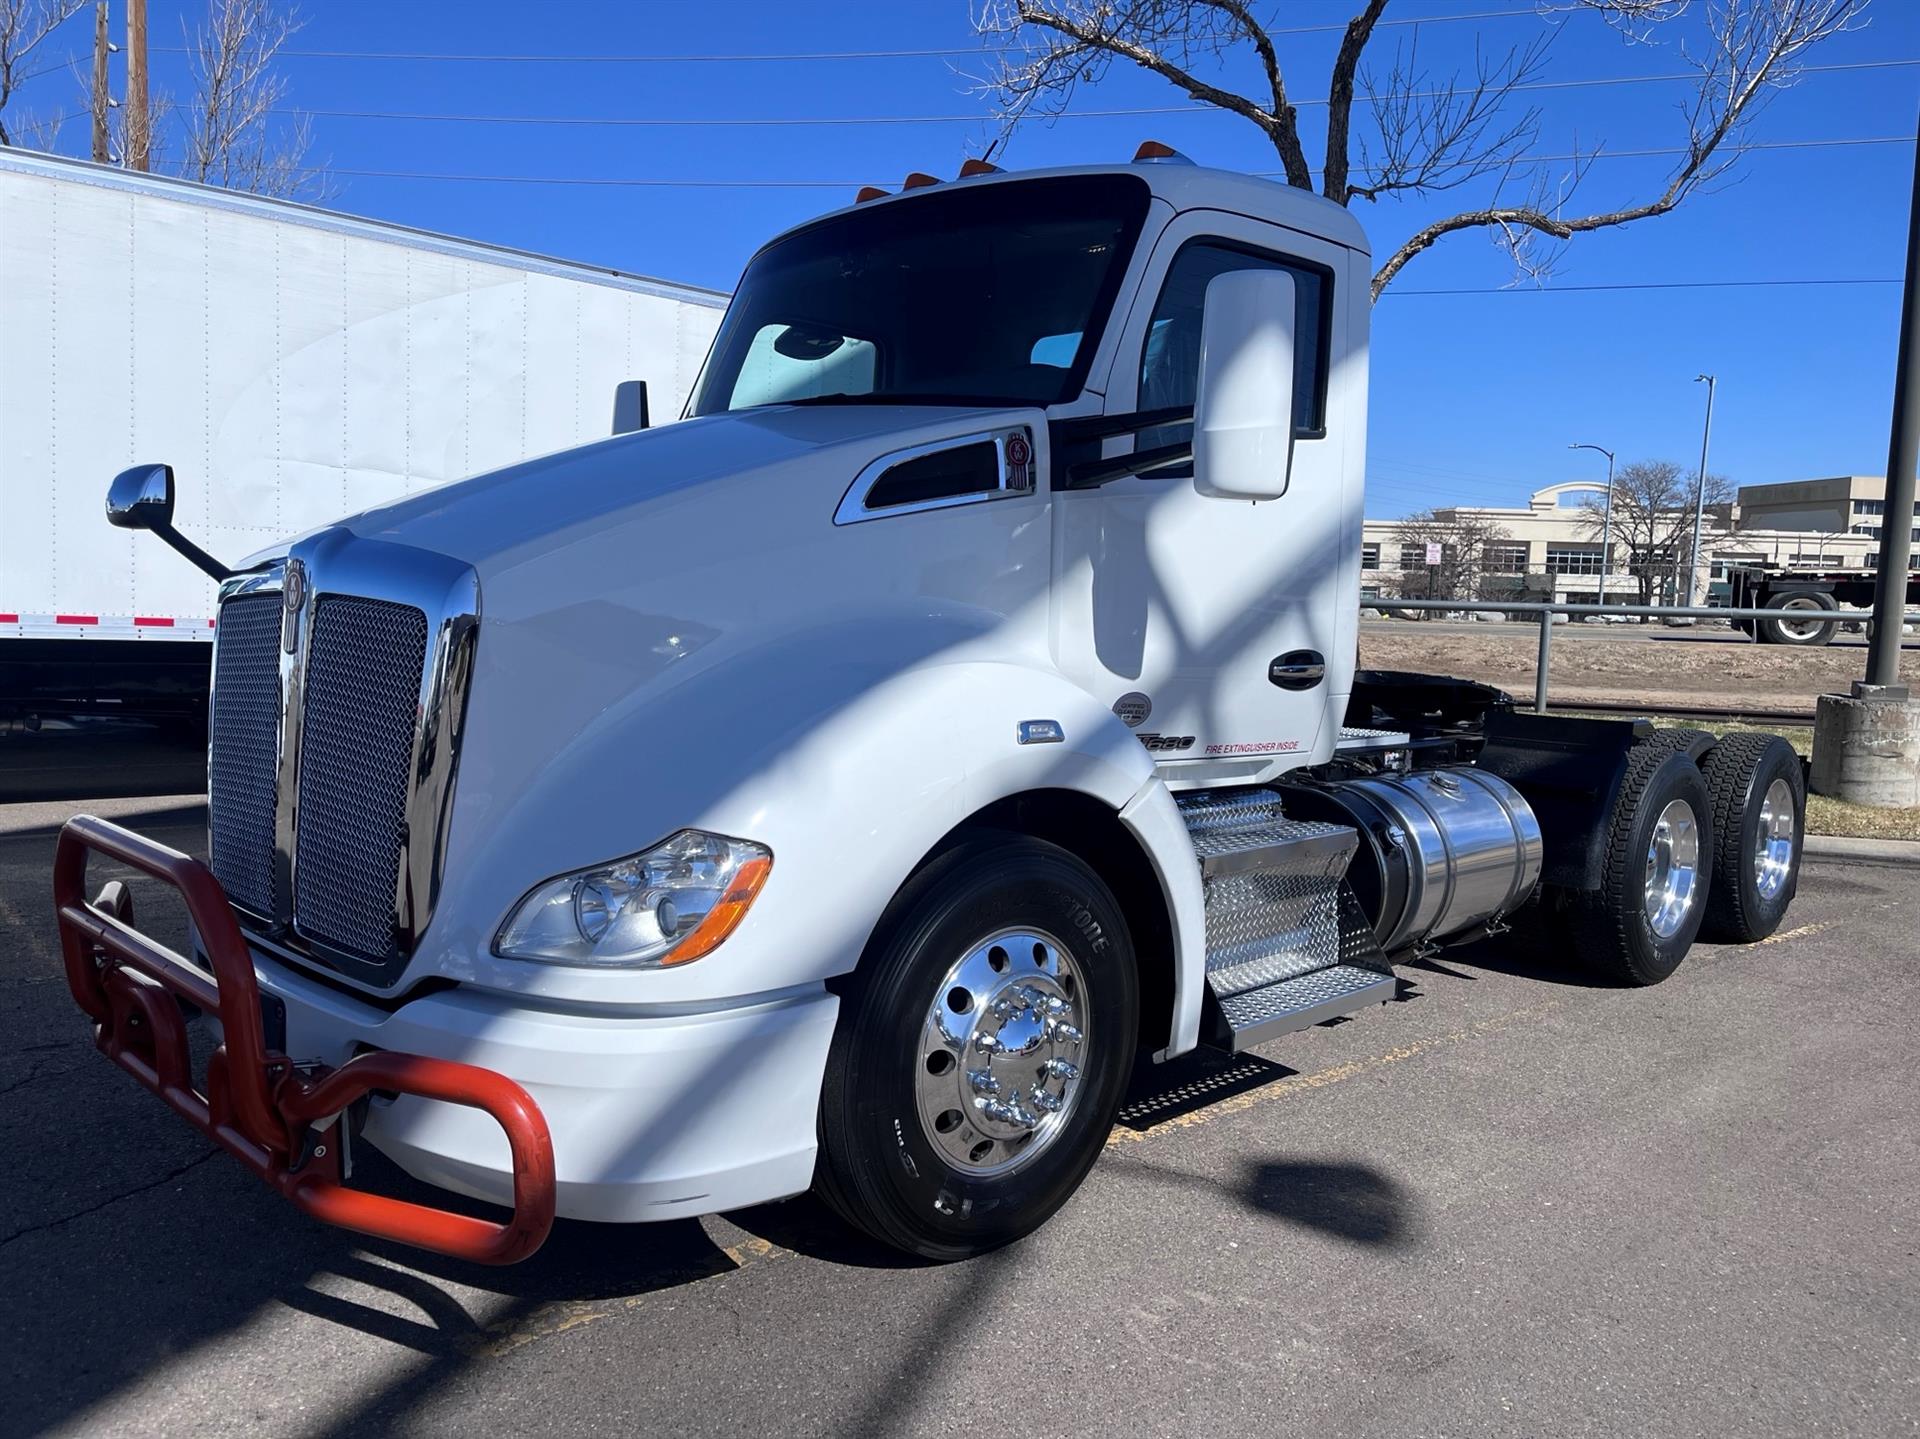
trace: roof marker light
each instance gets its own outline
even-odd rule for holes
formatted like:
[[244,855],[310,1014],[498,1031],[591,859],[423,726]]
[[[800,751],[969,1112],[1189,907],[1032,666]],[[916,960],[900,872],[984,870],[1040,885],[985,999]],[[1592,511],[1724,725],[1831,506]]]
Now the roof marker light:
[[867,185],[860,188],[855,197],[855,204],[864,203],[871,200],[885,197],[889,192],[880,187]]
[[1002,168],[982,158],[970,157],[963,162],[959,172],[959,178],[968,178],[976,175],[1004,173]]
[[903,183],[902,187],[903,191],[940,184],[938,177],[922,172],[915,171],[908,174]]
[[1141,143],[1133,157],[1133,163],[1167,163],[1187,165],[1195,164],[1190,158],[1162,142],[1150,139]]

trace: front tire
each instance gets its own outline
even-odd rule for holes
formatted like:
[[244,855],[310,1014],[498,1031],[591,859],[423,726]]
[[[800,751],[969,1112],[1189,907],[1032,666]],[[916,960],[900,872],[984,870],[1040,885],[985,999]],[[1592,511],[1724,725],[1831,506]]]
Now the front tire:
[[1786,741],[1774,735],[1734,735],[1723,738],[1701,763],[1710,798],[1716,857],[1702,934],[1714,943],[1751,943],[1775,933],[1796,892],[1804,824],[1805,790],[1800,758]]
[[823,1083],[817,1189],[847,1221],[884,1243],[933,1260],[956,1260],[1003,1246],[1032,1232],[1068,1200],[1099,1156],[1131,1068],[1138,1027],[1138,978],[1131,940],[1115,899],[1097,873],[1068,851],[1028,836],[987,831],[966,840],[915,876],[882,919],[845,996]]
[[1649,986],[1666,980],[1684,959],[1702,924],[1713,853],[1708,792],[1698,767],[1686,755],[1659,744],[1642,744],[1629,753],[1626,773],[1607,825],[1601,889],[1582,898],[1572,919],[1572,935],[1577,952],[1593,967],[1625,984]]

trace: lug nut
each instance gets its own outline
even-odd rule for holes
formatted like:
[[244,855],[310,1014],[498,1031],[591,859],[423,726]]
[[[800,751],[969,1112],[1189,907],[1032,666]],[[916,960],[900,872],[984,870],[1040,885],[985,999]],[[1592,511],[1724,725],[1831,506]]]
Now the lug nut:
[[1057,1021],[1050,1025],[1051,1036],[1057,1041],[1070,1044],[1078,1044],[1082,1039],[1082,1034],[1080,1030],[1071,1024]]
[[1039,1109],[1048,1113],[1058,1113],[1064,1106],[1064,1100],[1042,1089],[1036,1088],[1030,1092],[1030,1100]]
[[1065,1081],[1070,1081],[1078,1077],[1079,1071],[1076,1065],[1066,1059],[1057,1057],[1048,1061],[1045,1067],[1046,1076]]
[[976,1094],[999,1094],[1001,1087],[999,1080],[987,1070],[975,1070],[967,1072],[967,1078],[971,1087]]

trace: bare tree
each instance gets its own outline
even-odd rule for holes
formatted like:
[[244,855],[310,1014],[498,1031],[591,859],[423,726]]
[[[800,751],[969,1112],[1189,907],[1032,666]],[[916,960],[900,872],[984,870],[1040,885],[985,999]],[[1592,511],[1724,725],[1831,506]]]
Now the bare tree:
[[304,162],[311,138],[304,116],[286,124],[276,123],[275,113],[287,95],[287,81],[273,66],[279,51],[304,23],[292,7],[281,8],[274,0],[212,0],[205,26],[187,34],[189,68],[195,84],[191,99],[182,107],[184,152],[178,171],[188,179],[279,197],[314,191],[318,184]]
[[[1656,591],[1690,566],[1697,481],[1693,473],[1668,460],[1637,461],[1620,467],[1613,480],[1611,529],[1615,552],[1625,549],[1625,570],[1636,580],[1640,604],[1652,604]],[[1603,537],[1606,499],[1592,496],[1583,504],[1582,529],[1597,540]],[[1730,503],[1734,487],[1725,476],[1707,475],[1705,501],[1708,509]]]
[[[55,65],[28,70],[27,63],[58,29],[79,12],[87,0],[0,0],[0,145],[14,145],[24,138],[21,122],[9,122],[6,111],[19,86]],[[30,133],[42,141],[49,133],[44,124]],[[57,120],[51,123],[57,131]]]
[[[1422,69],[1415,41],[1397,48],[1383,75],[1362,66],[1387,0],[1365,0],[1342,35],[1326,88],[1326,147],[1319,190],[1337,203],[1449,190],[1486,177],[1494,182],[1487,201],[1421,227],[1386,259],[1372,279],[1375,299],[1409,261],[1448,235],[1474,229],[1490,232],[1525,276],[1546,274],[1559,247],[1576,235],[1667,213],[1722,174],[1737,158],[1739,138],[1774,93],[1794,80],[1809,48],[1858,24],[1867,0],[1709,0],[1703,7],[1706,44],[1681,53],[1697,73],[1697,85],[1682,111],[1686,152],[1656,195],[1619,208],[1567,215],[1567,203],[1595,152],[1580,152],[1557,180],[1532,156],[1540,115],[1520,100],[1543,66],[1550,33],[1495,58],[1480,56],[1471,72],[1437,78]],[[1312,190],[1313,176],[1272,30],[1255,13],[1254,0],[980,0],[973,19],[978,32],[1009,43],[984,87],[997,101],[1002,140],[1026,117],[1062,114],[1081,86],[1097,82],[1116,61],[1134,64],[1165,79],[1197,101],[1237,114],[1258,127],[1275,149],[1288,185]],[[1597,12],[1630,44],[1649,44],[1691,8],[1691,0],[1575,0],[1581,8]],[[1262,82],[1251,94],[1209,80],[1236,59],[1255,61]],[[1356,138],[1352,113],[1357,93],[1368,101],[1371,125]],[[1509,192],[1530,173],[1521,196]]]
[[1493,551],[1498,544],[1511,538],[1509,530],[1484,517],[1449,509],[1428,509],[1409,516],[1398,523],[1392,534],[1403,555],[1409,550],[1424,554],[1428,545],[1440,546],[1440,563],[1434,567],[1423,564],[1403,568],[1396,589],[1398,596],[1408,598],[1462,599],[1491,597],[1493,576],[1504,571]]

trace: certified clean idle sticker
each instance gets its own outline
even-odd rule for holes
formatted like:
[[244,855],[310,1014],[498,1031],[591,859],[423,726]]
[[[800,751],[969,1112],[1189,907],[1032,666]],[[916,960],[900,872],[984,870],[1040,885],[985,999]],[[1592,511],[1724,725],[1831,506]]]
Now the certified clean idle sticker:
[[1113,713],[1128,727],[1137,728],[1149,718],[1152,710],[1152,704],[1149,696],[1140,692],[1129,692],[1115,701],[1112,707]]

